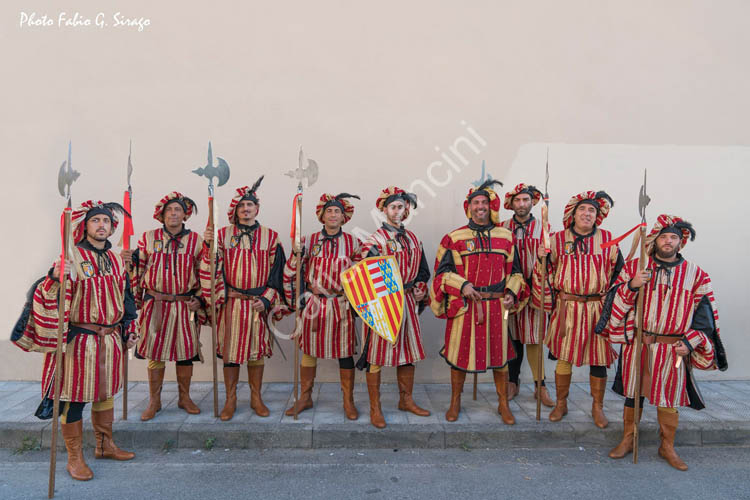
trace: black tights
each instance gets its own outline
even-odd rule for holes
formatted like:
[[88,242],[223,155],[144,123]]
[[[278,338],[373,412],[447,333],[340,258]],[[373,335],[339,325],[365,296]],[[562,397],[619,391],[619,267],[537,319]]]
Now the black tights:
[[[624,407],[634,408],[635,404],[635,399],[633,398],[626,398],[625,401]],[[645,397],[641,396],[639,399],[640,403],[640,408],[643,408]]]
[[591,365],[590,368],[590,376],[598,378],[607,378],[607,367],[605,366],[597,366]]
[[340,358],[338,360],[340,369],[354,369],[355,365],[354,364],[353,356],[348,356],[350,357]]
[[511,338],[513,349],[516,353],[516,358],[508,361],[509,381],[518,385],[520,380],[520,373],[522,364],[524,357],[524,344],[517,340]]
[[68,409],[66,415],[66,423],[70,424],[81,420],[82,416],[83,410],[86,404],[85,402],[66,402],[62,405],[67,405]]

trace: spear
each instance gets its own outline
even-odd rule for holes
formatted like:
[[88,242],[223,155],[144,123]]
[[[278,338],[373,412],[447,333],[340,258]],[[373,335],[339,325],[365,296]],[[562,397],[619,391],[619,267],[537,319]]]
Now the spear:
[[[644,291],[645,285],[643,285],[638,293],[636,308],[636,319],[637,325],[634,345],[635,353],[636,381],[634,404],[633,460],[634,465],[638,463],[638,453],[639,433],[641,384],[642,374],[641,360],[642,352],[643,324],[645,316],[643,309],[644,295]],[[646,208],[650,201],[646,188],[647,172],[644,168],[644,180],[639,192],[639,199],[638,203],[641,222],[639,235],[640,241],[640,255],[638,267],[641,273],[645,268],[646,260],[645,242],[646,236]]]
[[59,270],[58,321],[57,338],[55,356],[53,410],[48,491],[48,498],[54,498],[58,425],[61,385],[60,374],[60,366],[62,362],[62,350],[65,321],[65,310],[67,279],[66,261],[72,252],[71,237],[71,216],[72,212],[71,189],[72,183],[81,175],[72,169],[72,143],[69,142],[67,162],[63,162],[58,172],[58,188],[60,193],[66,200],[66,205],[62,213],[61,234],[61,254]]
[[[210,268],[211,302],[210,306],[212,341],[213,398],[214,412],[215,417],[219,417],[218,404],[218,381],[216,354],[217,350],[216,296],[216,256],[217,224],[215,208],[213,177],[217,177],[218,186],[222,186],[228,181],[230,173],[229,166],[223,158],[217,157],[217,166],[214,166],[211,143],[209,140],[206,166],[192,170],[196,175],[208,177],[208,206],[209,212],[207,225],[212,229],[213,237],[209,246]],[[229,325],[223,325],[228,332]]]
[[[131,159],[132,151],[132,139],[129,146],[129,153],[127,167],[127,188],[124,193],[123,204],[125,211],[123,223],[123,231],[121,241],[121,246],[123,250],[130,250],[131,237],[134,233],[131,215],[132,194],[131,177],[133,170]],[[124,385],[122,403],[123,403],[122,414],[122,419],[127,421],[128,401],[128,371],[130,351],[126,343],[125,354],[123,357],[123,379]]]
[[539,319],[537,327],[538,331],[539,349],[537,362],[539,378],[536,388],[536,420],[540,422],[541,414],[541,385],[543,378],[543,371],[544,367],[543,362],[544,338],[546,331],[545,310],[544,306],[545,300],[545,291],[547,279],[547,256],[550,252],[550,241],[548,215],[549,199],[548,187],[549,177],[549,148],[547,148],[547,153],[545,181],[545,190],[543,198],[544,203],[541,208],[542,238],[542,244],[546,254],[542,258],[541,285],[542,289],[541,298],[541,307],[539,311]]

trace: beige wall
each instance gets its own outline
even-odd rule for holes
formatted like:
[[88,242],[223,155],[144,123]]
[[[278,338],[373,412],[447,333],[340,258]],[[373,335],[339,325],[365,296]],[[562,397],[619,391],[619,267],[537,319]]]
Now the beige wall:
[[[424,241],[430,262],[441,235],[464,222],[460,204],[471,182],[478,179],[483,158],[490,173],[510,186],[521,180],[542,184],[546,147],[550,147],[552,220],[559,225],[563,205],[571,194],[589,188],[606,188],[617,202],[605,227],[619,233],[637,222],[636,199],[643,168],[648,167],[652,202],[649,219],[664,211],[685,216],[695,224],[699,237],[684,253],[702,265],[714,279],[731,370],[703,377],[749,378],[750,369],[741,362],[750,352],[741,312],[748,299],[743,258],[749,242],[739,215],[749,177],[748,114],[746,50],[750,41],[745,25],[750,5],[741,1],[587,2],[342,2],[226,2],[196,3],[73,1],[60,2],[6,1],[0,7],[0,52],[5,70],[1,132],[4,178],[5,285],[0,293],[0,322],[7,333],[19,314],[26,287],[46,270],[57,251],[56,234],[61,201],[56,188],[56,172],[72,138],[74,167],[83,174],[74,187],[74,199],[121,200],[129,138],[133,140],[135,231],[153,228],[152,207],[164,193],[176,188],[199,200],[205,198],[205,183],[189,171],[204,164],[207,140],[232,168],[230,183],[216,191],[223,214],[233,187],[251,183],[263,173],[260,221],[286,234],[294,182],[281,174],[295,166],[299,144],[321,165],[320,179],[309,191],[304,222],[309,231],[318,227],[310,206],[322,191],[351,191],[364,197],[349,228],[370,232],[375,226],[370,212],[378,191],[390,183],[414,189],[424,204],[409,225]],[[94,17],[99,12],[151,18],[147,29],[19,27],[21,11],[57,18],[60,11]],[[39,379],[41,356],[23,353],[4,339],[0,343],[0,379]],[[418,379],[447,381],[447,366],[437,357],[444,326],[427,312],[422,316],[429,359],[419,366]],[[288,380],[292,369],[277,353],[269,363],[269,380]],[[131,378],[144,378],[144,362],[133,362]],[[206,223],[204,209],[189,225],[198,231]],[[335,362],[321,368],[324,379],[335,376]],[[210,376],[210,363],[198,370],[201,379]],[[210,345],[209,331],[204,329],[203,342]]]

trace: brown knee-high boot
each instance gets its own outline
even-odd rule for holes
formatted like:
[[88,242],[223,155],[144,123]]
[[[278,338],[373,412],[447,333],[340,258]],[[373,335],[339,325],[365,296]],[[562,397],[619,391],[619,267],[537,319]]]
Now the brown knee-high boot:
[[555,371],[556,397],[556,404],[549,416],[549,420],[553,422],[560,421],[568,413],[567,408],[567,399],[572,376],[572,374],[560,374]]
[[284,414],[288,416],[293,416],[296,412],[298,414],[305,410],[313,407],[312,391],[314,384],[314,379],[316,375],[316,367],[300,366],[300,381],[301,391],[300,398]]
[[264,365],[248,365],[248,379],[251,392],[250,405],[257,415],[261,417],[266,417],[270,415],[270,412],[263,402],[261,397],[262,381],[264,369]]
[[674,468],[681,471],[687,471],[688,467],[677,454],[674,448],[674,442],[679,420],[679,416],[677,412],[673,412],[658,411],[657,414],[660,430],[661,444],[658,450],[659,456],[663,458]]
[[223,370],[225,389],[226,394],[225,399],[225,404],[220,414],[220,419],[223,421],[231,420],[236,410],[237,398],[236,390],[239,377],[240,366],[224,366]]
[[370,402],[370,416],[371,424],[375,427],[381,429],[386,427],[386,423],[381,409],[380,398],[380,392],[379,390],[381,377],[380,372],[372,373],[368,371],[366,374],[366,378],[369,398]]
[[[609,452],[608,457],[615,459],[619,459],[623,458],[633,451],[634,445],[634,429],[635,425],[634,416],[635,415],[634,408],[625,406],[623,412],[623,421],[624,427],[622,440],[618,445]],[[643,410],[642,405],[639,409],[639,415],[642,416]]]
[[141,419],[143,421],[147,421],[153,419],[157,412],[161,410],[161,393],[165,371],[164,367],[160,368],[148,369],[149,397],[149,403],[146,409],[142,412]]
[[499,405],[498,406],[498,413],[500,414],[503,421],[506,425],[512,425],[515,423],[515,419],[510,409],[508,402],[508,395],[507,388],[509,377],[508,370],[504,371],[493,370],[493,376],[497,392]]
[[355,372],[355,368],[347,369],[340,368],[340,378],[343,397],[343,406],[346,417],[350,420],[358,420],[358,412],[354,403],[353,394],[354,388]]
[[418,406],[414,401],[412,395],[414,380],[415,366],[413,365],[397,366],[397,380],[399,389],[400,397],[398,405],[398,409],[402,411],[408,411],[419,416],[429,416],[431,412]]
[[464,385],[466,376],[466,372],[452,368],[451,369],[451,399],[449,408],[445,415],[446,421],[453,422],[457,420],[460,412],[461,400],[461,395]]
[[112,426],[114,419],[114,409],[111,408],[103,411],[91,411],[91,417],[92,423],[95,433],[96,441],[95,458],[108,458],[123,461],[135,458],[135,453],[122,450],[114,444],[112,433]]
[[61,429],[68,456],[68,461],[66,469],[73,479],[81,481],[86,481],[93,478],[93,473],[84,460],[82,449],[82,419],[72,423],[61,423]]
[[608,424],[608,420],[605,415],[603,409],[603,402],[607,379],[598,377],[590,376],[590,380],[591,394],[593,399],[592,404],[592,417],[596,426],[600,428],[606,428]]
[[190,397],[189,391],[193,370],[193,365],[176,365],[176,375],[177,379],[179,396],[178,399],[178,408],[184,409],[189,414],[199,414],[200,410]]

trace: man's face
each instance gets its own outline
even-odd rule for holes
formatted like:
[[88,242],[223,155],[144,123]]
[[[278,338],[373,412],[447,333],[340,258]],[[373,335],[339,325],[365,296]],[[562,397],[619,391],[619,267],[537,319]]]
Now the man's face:
[[335,206],[330,206],[325,209],[323,216],[324,223],[327,228],[336,230],[336,229],[340,228],[343,223],[344,219],[344,215],[342,211],[339,207]]
[[243,200],[237,205],[236,212],[239,222],[246,225],[249,225],[253,223],[258,213],[259,207],[257,204],[250,200]]
[[595,224],[598,211],[594,206],[588,203],[583,203],[578,206],[574,214],[574,225],[577,232],[582,233],[587,233],[593,230],[594,224]]
[[86,236],[96,241],[105,241],[112,234],[112,222],[109,216],[102,214],[98,214],[86,220]]
[[396,200],[387,205],[385,209],[385,214],[389,224],[397,227],[400,226],[405,212],[405,203],[401,200]]
[[174,202],[169,204],[168,204],[164,210],[163,216],[165,225],[170,228],[180,227],[186,218],[186,214],[183,208],[179,203]]
[[511,206],[516,216],[520,218],[524,218],[528,216],[532,208],[532,200],[531,196],[527,193],[522,193],[515,196],[511,202]]
[[489,199],[485,196],[479,195],[481,196],[474,196],[469,203],[469,210],[473,221],[478,224],[483,225],[487,224],[489,222],[490,214]]
[[661,259],[671,259],[676,255],[680,248],[681,240],[679,236],[673,233],[663,233],[658,236],[655,241],[656,249],[656,256]]

